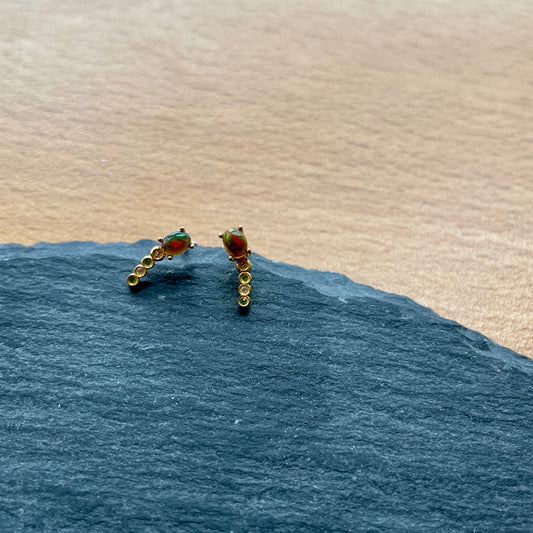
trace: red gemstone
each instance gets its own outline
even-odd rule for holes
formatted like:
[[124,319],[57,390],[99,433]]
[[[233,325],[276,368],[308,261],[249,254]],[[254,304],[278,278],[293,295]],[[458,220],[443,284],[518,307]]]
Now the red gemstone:
[[165,237],[161,245],[162,250],[168,255],[178,255],[183,253],[189,248],[191,244],[191,240],[189,235],[184,232],[179,231],[170,234]]
[[226,250],[231,256],[235,258],[239,258],[245,256],[247,251],[247,240],[243,233],[237,229],[233,228],[224,233],[222,238],[224,246]]

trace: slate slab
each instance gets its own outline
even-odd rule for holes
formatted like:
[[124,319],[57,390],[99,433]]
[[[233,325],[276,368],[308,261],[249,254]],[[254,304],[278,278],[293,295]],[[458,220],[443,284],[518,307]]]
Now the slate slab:
[[124,278],[153,244],[152,240],[131,244],[68,243],[0,246],[0,531],[249,532],[434,531],[533,532],[533,362],[405,298],[356,284],[339,274],[311,271],[253,256],[252,305],[248,314],[239,314],[236,302],[236,271],[223,250],[200,247],[153,267],[139,291],[131,292]]

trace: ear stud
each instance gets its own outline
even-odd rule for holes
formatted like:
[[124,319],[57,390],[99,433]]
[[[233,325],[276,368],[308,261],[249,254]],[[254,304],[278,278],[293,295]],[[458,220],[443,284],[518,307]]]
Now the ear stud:
[[229,260],[235,263],[239,274],[238,276],[239,286],[238,290],[239,296],[237,301],[239,306],[243,308],[248,307],[250,303],[251,286],[252,276],[250,272],[251,268],[251,264],[249,257],[252,252],[248,247],[246,236],[245,237],[242,225],[237,228],[231,228],[224,232],[218,235],[222,239],[224,247],[229,256]]
[[170,260],[175,256],[183,254],[190,248],[194,248],[195,244],[191,239],[190,235],[186,232],[184,227],[181,227],[180,230],[169,234],[166,237],[158,239],[159,245],[151,249],[150,254],[142,258],[139,264],[135,266],[132,273],[128,275],[127,282],[130,287],[133,287],[139,283],[140,279],[146,275],[147,271],[153,267],[155,263],[162,260],[166,257]]

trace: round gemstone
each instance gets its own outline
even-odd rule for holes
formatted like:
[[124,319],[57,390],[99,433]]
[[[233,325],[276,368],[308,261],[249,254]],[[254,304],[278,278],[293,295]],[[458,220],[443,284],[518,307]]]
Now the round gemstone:
[[237,269],[241,272],[249,270],[251,267],[251,262],[247,259],[243,259],[245,260],[239,260],[236,264]]
[[141,263],[144,267],[148,269],[150,268],[154,265],[154,261],[151,256],[145,256],[141,261]]
[[134,274],[139,277],[143,277],[146,273],[146,269],[145,267],[141,265],[137,265],[134,269]]
[[165,254],[174,256],[179,255],[183,253],[190,247],[191,243],[191,239],[188,233],[180,231],[177,231],[166,236],[163,240],[161,247],[162,250]]
[[238,302],[238,303],[241,307],[245,307],[249,305],[250,301],[250,299],[246,296],[243,295],[239,297]]
[[244,296],[249,294],[251,290],[250,285],[248,284],[243,284],[239,286],[239,293]]
[[134,286],[139,282],[139,278],[134,274],[132,274],[127,277],[127,282],[130,286]]
[[151,257],[156,261],[162,260],[163,259],[165,255],[161,247],[158,246],[153,248],[152,249],[150,253]]
[[247,272],[243,272],[239,275],[239,279],[240,283],[245,284],[247,284],[251,282],[251,274]]
[[235,228],[231,228],[224,233],[222,237],[223,244],[228,254],[235,258],[239,258],[245,256],[247,251],[247,240],[242,232]]

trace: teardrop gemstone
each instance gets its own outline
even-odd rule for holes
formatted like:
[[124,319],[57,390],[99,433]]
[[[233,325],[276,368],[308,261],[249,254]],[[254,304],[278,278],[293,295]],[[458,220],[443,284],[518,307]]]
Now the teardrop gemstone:
[[176,231],[166,236],[163,240],[161,244],[161,248],[165,254],[170,255],[178,255],[183,253],[190,247],[191,243],[191,239],[188,233],[179,231]]
[[228,254],[235,258],[239,258],[245,256],[247,251],[247,240],[245,236],[242,232],[235,228],[231,228],[224,233],[222,237],[223,244]]

